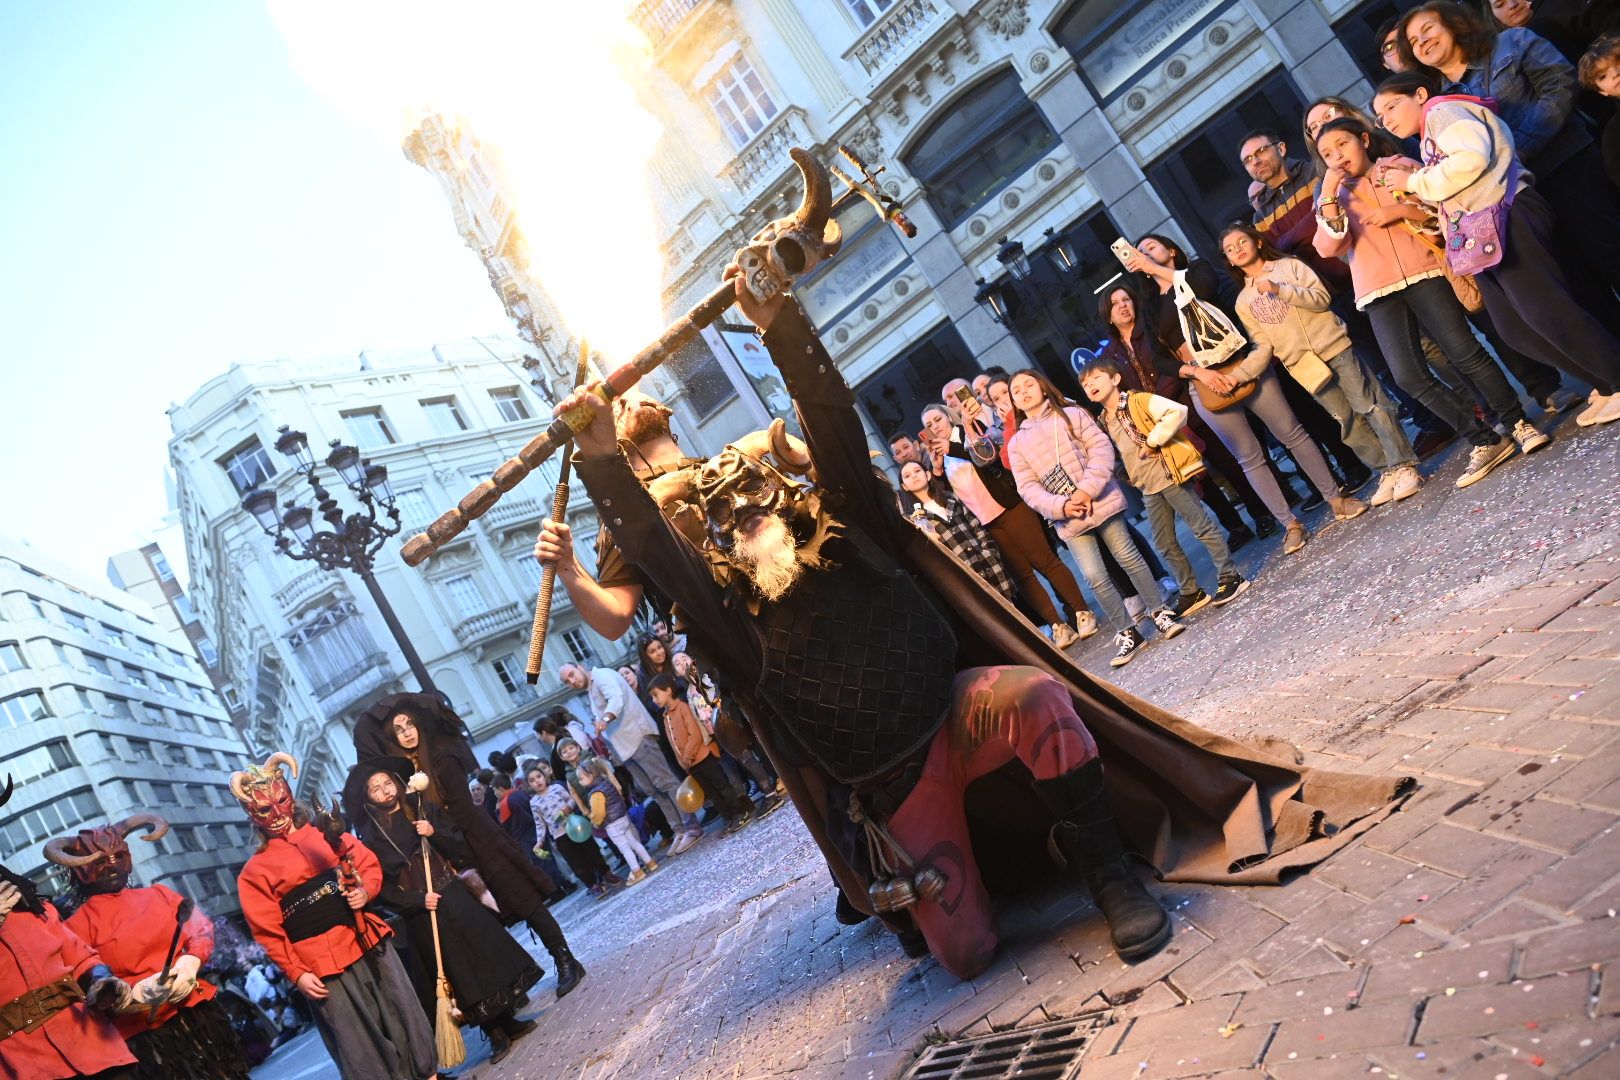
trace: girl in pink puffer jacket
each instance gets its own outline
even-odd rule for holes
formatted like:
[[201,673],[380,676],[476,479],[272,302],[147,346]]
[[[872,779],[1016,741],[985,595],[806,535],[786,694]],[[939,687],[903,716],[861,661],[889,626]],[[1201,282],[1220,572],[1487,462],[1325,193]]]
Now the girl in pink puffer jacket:
[[1116,455],[1111,441],[1086,411],[1067,402],[1045,376],[1029,369],[1014,374],[1009,387],[1019,418],[1017,430],[1006,446],[1020,497],[1053,525],[1071,550],[1105,617],[1115,626],[1117,651],[1110,666],[1127,664],[1146,639],[1125,610],[1122,599],[1107,573],[1100,546],[1105,543],[1150,609],[1147,617],[1166,640],[1186,628],[1160,600],[1162,592],[1125,525],[1126,497],[1113,477]]

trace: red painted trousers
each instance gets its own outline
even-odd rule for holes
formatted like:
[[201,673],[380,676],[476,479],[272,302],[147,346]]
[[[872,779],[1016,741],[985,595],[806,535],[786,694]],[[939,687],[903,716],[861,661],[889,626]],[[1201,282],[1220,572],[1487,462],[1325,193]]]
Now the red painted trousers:
[[963,797],[969,784],[1016,759],[1024,763],[1036,781],[1054,779],[1080,768],[1098,757],[1097,746],[1075,711],[1070,694],[1055,678],[1031,666],[997,666],[966,669],[955,677],[951,711],[929,747],[920,780],[886,824],[890,834],[913,859],[918,869],[933,866],[947,875],[945,890],[935,902],[921,900],[909,910],[934,955],[945,969],[962,978],[974,977],[990,964],[998,942],[991,905],[972,851]]

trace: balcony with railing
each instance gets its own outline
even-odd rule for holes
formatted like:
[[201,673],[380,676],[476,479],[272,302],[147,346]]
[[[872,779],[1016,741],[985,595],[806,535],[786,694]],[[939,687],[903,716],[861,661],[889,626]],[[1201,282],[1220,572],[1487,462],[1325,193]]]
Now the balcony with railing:
[[878,81],[912,54],[913,48],[932,27],[942,22],[951,9],[945,0],[901,0],[873,24],[844,55],[845,59],[856,63],[872,81]]
[[675,32],[692,12],[707,0],[641,0],[629,18],[647,37],[651,45],[656,48]]
[[792,166],[788,151],[795,146],[810,148],[816,141],[810,131],[804,111],[795,106],[779,114],[755,139],[742,149],[727,167],[726,175],[746,202],[751,202],[778,182]]
[[516,601],[462,620],[454,628],[454,634],[462,647],[469,648],[481,642],[518,628],[524,624],[526,615],[521,605]]
[[484,520],[491,529],[498,529],[538,522],[541,514],[541,508],[537,499],[513,497],[515,493],[510,493],[484,515]]
[[290,614],[300,609],[323,592],[335,584],[335,578],[330,572],[312,567],[300,573],[275,590],[274,597],[284,614]]
[[395,677],[387,652],[378,651],[364,657],[315,688],[314,693],[327,711],[337,711],[373,692]]

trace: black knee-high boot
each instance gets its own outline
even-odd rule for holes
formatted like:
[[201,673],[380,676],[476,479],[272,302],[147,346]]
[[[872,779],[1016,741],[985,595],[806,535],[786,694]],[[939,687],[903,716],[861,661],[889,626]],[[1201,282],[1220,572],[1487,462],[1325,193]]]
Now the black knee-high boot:
[[1096,760],[1057,779],[1037,781],[1037,790],[1058,817],[1049,840],[1049,852],[1061,868],[1074,865],[1108,923],[1115,949],[1123,960],[1136,960],[1152,954],[1168,941],[1173,929],[1168,915],[1124,864],[1124,847],[1104,789],[1102,762]]

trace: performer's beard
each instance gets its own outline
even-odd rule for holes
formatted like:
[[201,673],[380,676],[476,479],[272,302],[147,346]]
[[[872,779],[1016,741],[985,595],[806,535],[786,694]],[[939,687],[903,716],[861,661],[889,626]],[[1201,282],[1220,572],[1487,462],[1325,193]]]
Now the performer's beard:
[[671,430],[667,414],[654,403],[647,401],[638,401],[629,405],[618,421],[619,437],[636,445],[670,435]]
[[751,535],[738,535],[732,549],[732,556],[739,568],[768,601],[775,602],[787,594],[799,582],[805,567],[798,557],[796,540],[784,520],[771,513]]

